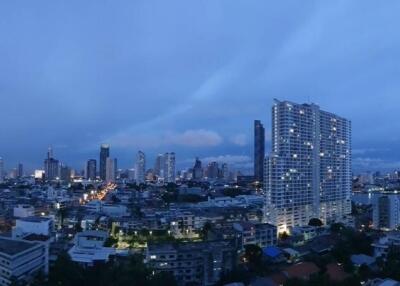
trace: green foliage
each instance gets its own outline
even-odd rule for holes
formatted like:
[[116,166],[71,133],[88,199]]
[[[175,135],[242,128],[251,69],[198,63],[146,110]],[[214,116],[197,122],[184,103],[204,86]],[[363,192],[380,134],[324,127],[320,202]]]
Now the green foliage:
[[40,285],[47,286],[74,286],[78,285],[93,286],[145,286],[168,285],[175,286],[176,282],[173,276],[168,273],[153,274],[152,269],[148,268],[143,263],[142,256],[133,256],[128,259],[130,260],[119,263],[115,262],[111,262],[104,264],[98,264],[89,268],[83,268],[70,260],[68,254],[62,254],[58,259],[50,272],[49,281]]
[[321,220],[317,218],[314,218],[310,219],[310,220],[308,224],[310,226],[321,227],[323,224]]
[[226,273],[223,273],[219,281],[216,285],[216,286],[220,286],[232,283],[239,282],[243,283],[246,285],[250,282],[251,278],[251,277],[250,273],[241,267],[237,267],[237,268],[230,271]]
[[242,190],[239,188],[226,188],[223,190],[223,194],[224,196],[235,197],[242,194]]
[[332,255],[335,257],[338,262],[344,263],[345,271],[350,273],[354,270],[351,264],[350,260],[350,256],[354,254],[358,254],[363,253],[363,254],[372,255],[372,246],[371,248],[372,239],[364,233],[359,232],[351,228],[344,227],[343,225],[335,225],[334,228],[335,231],[333,232],[337,234],[337,242],[335,246],[332,251]]
[[111,236],[110,236],[105,242],[104,246],[107,247],[111,247],[118,242],[118,239]]

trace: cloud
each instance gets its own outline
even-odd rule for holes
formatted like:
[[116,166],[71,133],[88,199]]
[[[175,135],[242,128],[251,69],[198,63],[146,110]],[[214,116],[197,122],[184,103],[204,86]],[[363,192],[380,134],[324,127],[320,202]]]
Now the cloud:
[[164,140],[166,145],[178,145],[192,147],[210,147],[219,145],[223,142],[223,138],[216,132],[210,130],[200,129],[198,130],[188,130],[182,133],[170,133],[166,136]]
[[391,161],[380,158],[360,157],[356,157],[358,158],[353,158],[352,162],[353,166],[353,169],[358,170],[383,170],[396,169],[400,168],[400,162],[396,161]]
[[359,149],[353,149],[352,152],[353,155],[363,155],[367,153],[385,152],[387,152],[391,150],[388,148],[361,148]]
[[240,146],[246,146],[248,143],[247,136],[244,134],[238,134],[231,137],[230,141],[234,144]]
[[112,146],[124,148],[126,147],[145,148],[153,148],[171,146],[198,147],[214,147],[219,145],[224,141],[221,135],[215,131],[203,129],[198,129],[196,130],[187,130],[181,133],[171,131],[158,134],[151,134],[147,133],[137,134],[129,132],[126,133],[122,132],[102,142],[110,143]]

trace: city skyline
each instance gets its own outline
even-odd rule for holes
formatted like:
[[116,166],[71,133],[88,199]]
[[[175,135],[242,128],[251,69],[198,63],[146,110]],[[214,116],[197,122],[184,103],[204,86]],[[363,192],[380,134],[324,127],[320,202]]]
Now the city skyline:
[[[4,2],[0,4],[0,15],[4,22],[0,30],[5,37],[0,48],[0,90],[2,105],[7,107],[0,113],[1,127],[0,153],[9,168],[22,162],[28,171],[40,167],[45,149],[50,145],[56,150],[59,159],[79,169],[90,158],[95,158],[99,144],[110,143],[121,167],[130,167],[135,151],[142,150],[151,157],[169,150],[177,152],[177,166],[194,158],[225,156],[236,165],[252,166],[252,121],[258,118],[267,125],[271,116],[270,108],[273,98],[298,102],[313,102],[353,121],[353,166],[355,170],[379,169],[392,170],[400,167],[400,154],[395,147],[400,141],[395,111],[399,86],[397,79],[397,49],[393,49],[398,40],[396,7],[400,4],[392,1],[385,3],[338,1],[334,3],[293,3],[289,12],[285,4],[257,2],[253,6],[243,2],[199,3],[183,3],[175,1],[160,3],[155,10],[142,3],[126,1],[111,6],[104,2],[93,5],[79,1],[64,3],[24,3]],[[266,128],[266,148],[271,144],[270,131]],[[379,13],[386,17],[373,17]]]

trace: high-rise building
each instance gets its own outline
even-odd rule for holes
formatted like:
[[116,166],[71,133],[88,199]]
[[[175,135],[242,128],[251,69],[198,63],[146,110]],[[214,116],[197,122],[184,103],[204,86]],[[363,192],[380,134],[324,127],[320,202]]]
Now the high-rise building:
[[96,173],[97,163],[95,159],[90,159],[87,161],[86,170],[86,179],[91,180],[93,180],[92,181],[96,179]]
[[61,165],[60,170],[60,179],[64,182],[65,182],[69,183],[71,180],[72,172],[71,168],[65,165]]
[[165,153],[164,158],[164,179],[165,183],[175,183],[176,179],[175,168],[175,153],[173,152],[169,153]]
[[372,202],[373,210],[373,228],[383,230],[392,230],[396,229],[400,224],[400,200],[397,194],[375,194]]
[[154,169],[154,175],[158,177],[159,178],[164,178],[164,155],[162,154],[158,154],[156,158]]
[[200,158],[196,158],[194,167],[193,168],[193,174],[192,176],[193,180],[197,181],[202,179],[203,177],[203,173],[202,162],[198,159]]
[[146,163],[145,156],[144,152],[140,151],[138,151],[136,158],[136,165],[135,170],[136,182],[137,184],[144,183],[145,181],[145,177]]
[[115,164],[116,163],[115,159],[108,157],[106,160],[106,176],[105,181],[108,182],[115,182],[116,167]]
[[119,175],[118,168],[118,161],[116,157],[114,160],[114,178],[115,180],[118,179]]
[[17,177],[19,178],[23,177],[24,173],[23,172],[23,165],[22,163],[18,163],[17,168]]
[[325,223],[329,223],[343,220],[351,211],[350,193],[351,189],[351,125],[350,121],[331,113],[323,111],[316,104],[297,104],[285,101],[275,101],[272,110],[272,151],[266,161],[265,191],[266,195],[265,217],[268,222],[277,225],[279,232],[286,231],[289,227],[307,225],[311,218],[319,218]]
[[254,123],[254,174],[255,180],[259,181],[259,182],[263,181],[264,177],[264,169],[265,147],[265,130],[263,125],[260,120],[255,120]]
[[60,165],[59,161],[54,158],[52,148],[49,148],[47,153],[47,157],[44,162],[44,164],[45,176],[46,180],[54,180],[60,177]]
[[106,180],[106,163],[107,159],[110,155],[110,146],[107,144],[102,144],[100,148],[100,161],[99,165],[100,177],[102,180]]
[[0,182],[3,182],[4,178],[4,161],[2,157],[0,157]]
[[227,163],[223,163],[221,167],[221,175],[222,175],[221,177],[225,180],[229,180],[229,172],[228,165]]
[[217,179],[218,177],[219,171],[219,167],[217,162],[210,162],[207,167],[207,178],[210,179]]

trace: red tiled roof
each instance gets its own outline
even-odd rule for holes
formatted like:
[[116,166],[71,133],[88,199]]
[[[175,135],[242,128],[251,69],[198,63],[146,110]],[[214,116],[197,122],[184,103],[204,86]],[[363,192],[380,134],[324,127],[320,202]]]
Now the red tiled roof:
[[282,271],[288,278],[290,278],[309,279],[310,275],[320,272],[318,271],[320,270],[314,263],[310,262],[302,262],[288,267]]
[[328,274],[331,280],[336,281],[342,281],[348,278],[349,274],[348,274],[344,271],[342,266],[340,266],[335,263],[331,263],[326,266],[327,270],[327,274]]

